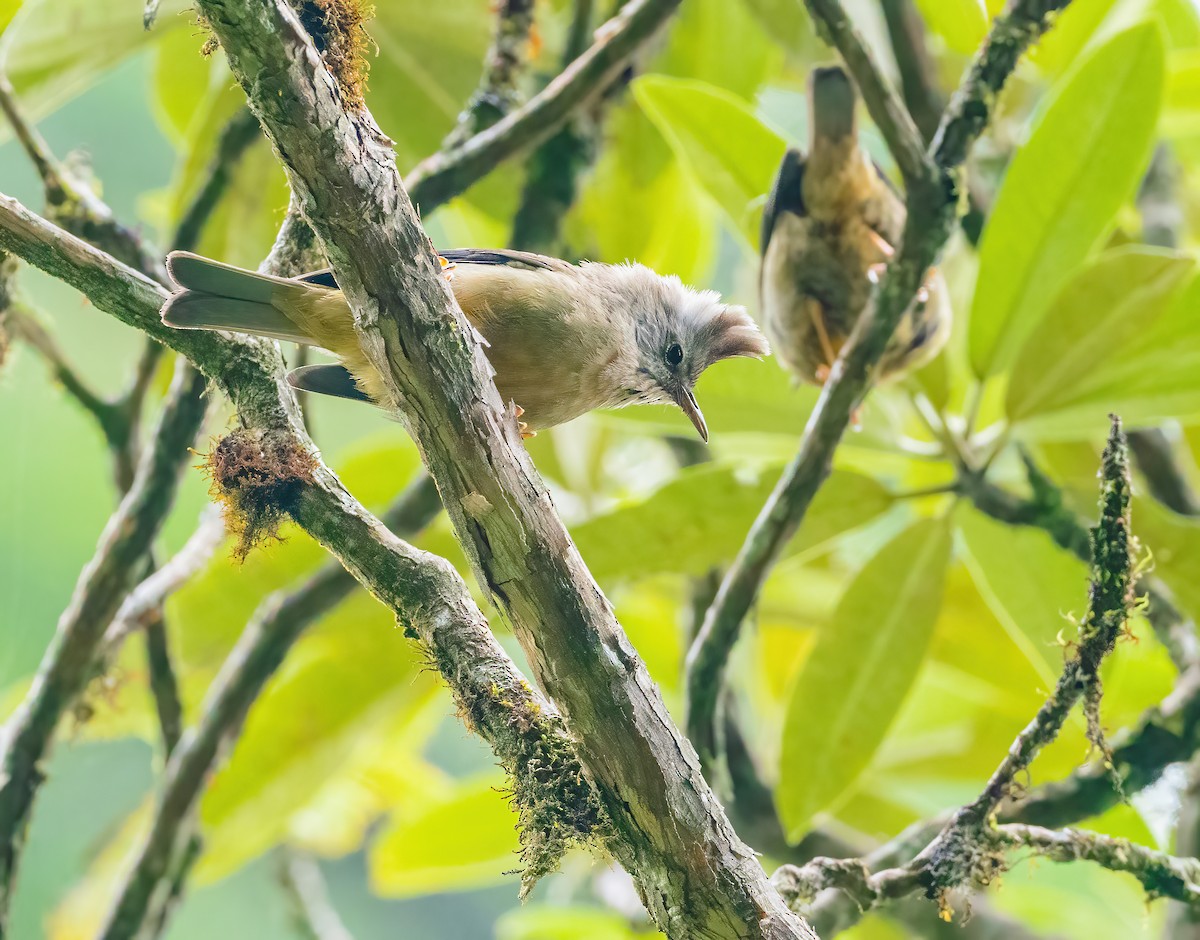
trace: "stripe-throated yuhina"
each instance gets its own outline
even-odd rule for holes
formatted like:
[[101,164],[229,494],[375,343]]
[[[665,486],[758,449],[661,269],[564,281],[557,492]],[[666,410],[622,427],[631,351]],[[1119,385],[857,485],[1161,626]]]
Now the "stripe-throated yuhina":
[[[765,208],[761,236],[761,292],[763,325],[779,360],[800,379],[823,385],[835,360],[870,301],[873,288],[902,236],[906,213],[900,195],[859,146],[856,114],[857,92],[841,66],[814,68],[809,80],[810,122],[808,155],[793,147],[785,154]],[[887,379],[916,368],[934,357],[949,337],[951,321],[946,285],[935,269],[901,320],[879,363],[878,376]]]
[[[468,320],[486,342],[486,350],[501,396],[520,408],[524,434],[560,424],[594,409],[660,402],[676,403],[706,441],[709,432],[692,390],[700,374],[713,363],[734,356],[763,357],[769,346],[743,307],[723,304],[715,293],[687,288],[678,278],[662,276],[639,264],[571,263],[525,252],[469,249],[441,252],[453,292]],[[190,253],[174,252],[167,257],[168,269],[181,290],[170,297],[162,311],[163,322],[175,328],[227,330],[322,347],[336,355],[342,364],[305,366],[288,374],[292,385],[303,390],[372,402],[394,411],[381,378],[360,348],[349,306],[329,270],[294,279],[270,277],[223,264]]]

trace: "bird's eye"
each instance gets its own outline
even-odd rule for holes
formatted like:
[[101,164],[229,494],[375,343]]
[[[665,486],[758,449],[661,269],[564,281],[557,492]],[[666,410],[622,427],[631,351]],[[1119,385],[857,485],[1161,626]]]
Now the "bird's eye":
[[664,357],[666,363],[672,367],[677,366],[682,362],[683,356],[683,351],[680,345],[676,343],[669,346],[665,352]]

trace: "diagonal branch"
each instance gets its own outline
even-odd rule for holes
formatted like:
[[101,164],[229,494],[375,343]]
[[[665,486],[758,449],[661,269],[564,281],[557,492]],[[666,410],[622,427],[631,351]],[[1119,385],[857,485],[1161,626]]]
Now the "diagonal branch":
[[453,150],[474,135],[482,132],[512,111],[517,99],[517,86],[526,65],[534,27],[534,0],[499,0],[495,7],[495,22],[491,44],[485,56],[483,74],[479,85],[442,146],[442,150]]
[[636,52],[657,35],[682,0],[632,0],[598,31],[596,42],[528,103],[454,148],[434,154],[411,171],[403,182],[411,200],[425,214],[466,190],[503,161],[546,139],[578,110],[604,92],[622,72]]
[[835,365],[805,429],[800,449],[758,516],[724,581],[687,658],[688,731],[706,766],[714,766],[719,756],[716,741],[717,701],[728,659],[745,617],[784,546],[796,532],[814,496],[832,468],[833,455],[855,409],[869,390],[874,367],[956,222],[961,192],[961,166],[971,145],[987,125],[995,100],[1025,49],[1050,27],[1051,13],[1066,7],[1071,0],[1014,0],[999,18],[946,111],[927,158],[918,162],[911,152],[915,126],[895,111],[903,108],[880,76],[836,0],[808,0],[815,16],[828,26],[880,126],[905,173],[907,185],[907,220],[901,249],[888,268],[868,314],[863,316]]
[[[393,154],[368,114],[349,111],[290,8],[280,1],[202,0],[200,4],[278,152],[282,155],[305,216],[318,234],[355,314],[360,344],[387,384],[442,493],[447,512],[482,584],[509,618],[541,684],[567,717],[585,767],[614,826],[613,852],[635,877],[655,923],[672,936],[811,937],[811,931],[782,905],[753,856],[739,841],[702,777],[693,751],[671,722],[661,698],[565,531],[492,382],[490,367],[440,274],[437,259],[395,170]],[[652,33],[676,2],[636,0],[619,14],[622,42]],[[609,77],[625,60],[610,37],[590,59],[598,77]]]
[[139,465],[132,486],[103,533],[96,554],[85,569],[27,696],[5,727],[5,738],[0,748],[0,926],[6,916],[33,798],[42,778],[40,766],[61,713],[79,696],[93,675],[94,652],[120,602],[136,563],[145,555],[169,511],[190,447],[206,414],[205,379],[182,361],[151,443]]

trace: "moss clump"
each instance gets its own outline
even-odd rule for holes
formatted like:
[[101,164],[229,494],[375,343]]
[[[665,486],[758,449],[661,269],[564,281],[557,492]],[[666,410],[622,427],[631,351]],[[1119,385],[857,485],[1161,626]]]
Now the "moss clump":
[[372,42],[365,28],[366,22],[374,16],[374,7],[363,0],[292,0],[292,4],[302,24],[311,37],[326,66],[336,79],[346,107],[353,110],[361,109],[364,105],[364,95],[369,68],[366,52]]
[[549,718],[534,702],[524,701],[511,708],[509,722],[518,744],[518,755],[505,763],[513,782],[513,795],[519,814],[522,869],[520,895],[523,900],[543,876],[556,870],[563,855],[574,846],[595,841],[605,828],[603,812],[596,795],[565,735],[565,730],[557,717]]
[[238,430],[221,439],[207,456],[201,466],[211,478],[210,493],[225,507],[227,527],[240,539],[234,553],[241,560],[257,545],[265,540],[278,538],[279,525],[292,509],[303,486],[311,482],[316,459],[291,436],[285,433],[254,430]]

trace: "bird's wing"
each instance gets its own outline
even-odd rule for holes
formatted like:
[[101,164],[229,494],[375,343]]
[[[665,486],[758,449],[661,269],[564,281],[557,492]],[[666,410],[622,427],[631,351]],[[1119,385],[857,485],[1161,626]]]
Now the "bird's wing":
[[503,249],[452,249],[438,252],[442,257],[455,264],[499,265],[503,266],[554,271],[569,271],[573,266],[562,260],[534,253]]
[[[527,269],[558,271],[570,270],[573,266],[567,262],[551,257],[528,252],[502,249],[451,249],[438,252],[442,258],[455,264],[497,265]],[[338,289],[338,284],[331,268],[327,268],[301,275],[296,280],[327,288]]]
[[805,157],[797,148],[789,148],[783,158],[764,207],[760,239],[760,253],[765,255],[772,234],[779,216],[783,212],[790,212],[801,217],[808,214],[803,201],[802,186],[805,164]]

